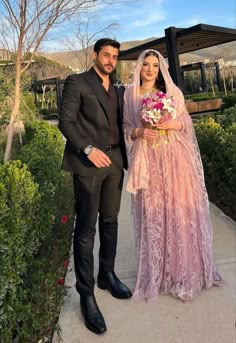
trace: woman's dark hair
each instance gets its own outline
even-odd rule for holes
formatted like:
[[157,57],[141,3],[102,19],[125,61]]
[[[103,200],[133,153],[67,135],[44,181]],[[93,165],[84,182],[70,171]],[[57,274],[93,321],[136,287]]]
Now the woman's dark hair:
[[103,38],[101,39],[100,39],[95,43],[93,51],[94,50],[98,55],[99,51],[103,48],[101,47],[107,46],[111,46],[118,49],[119,51],[120,47],[120,43],[118,41],[108,38]]
[[[156,87],[165,93],[166,93],[166,88],[164,79],[160,69],[159,70],[158,74],[155,84],[156,82]],[[154,51],[150,51],[146,53],[144,58],[148,57],[149,56],[155,56],[159,61],[159,57],[158,54]]]

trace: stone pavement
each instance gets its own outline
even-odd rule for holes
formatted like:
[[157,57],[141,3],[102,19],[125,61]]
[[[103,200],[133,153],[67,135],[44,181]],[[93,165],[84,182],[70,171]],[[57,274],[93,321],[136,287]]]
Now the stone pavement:
[[[211,204],[210,211],[214,229],[214,248],[215,264],[225,280],[225,285],[221,287],[214,287],[208,290],[203,290],[199,296],[188,303],[184,303],[170,295],[160,295],[158,299],[147,302],[143,300],[121,300],[113,298],[108,292],[96,288],[95,293],[98,304],[104,316],[107,326],[107,332],[100,337],[86,329],[80,312],[79,297],[75,290],[75,282],[72,257],[66,279],[66,284],[69,288],[59,319],[59,324],[62,330],[60,338],[55,332],[52,343],[178,343],[235,343],[235,297],[236,271],[235,264],[236,260],[235,251],[236,244],[235,235],[236,226],[234,221],[228,217],[220,210]],[[119,218],[119,229],[118,248],[116,262],[116,273],[132,290],[135,284],[136,262],[133,233],[130,224],[130,195],[124,191],[123,193],[121,210]],[[95,276],[98,269],[98,242],[96,237],[95,252]]]

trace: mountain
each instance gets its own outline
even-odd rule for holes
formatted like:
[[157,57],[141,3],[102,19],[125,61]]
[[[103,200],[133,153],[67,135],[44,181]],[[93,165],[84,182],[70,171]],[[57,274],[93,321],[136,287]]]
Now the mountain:
[[[71,68],[75,70],[79,69],[80,64],[80,60],[79,56],[82,56],[83,52],[80,50],[75,52],[69,51],[57,52],[53,53],[49,53],[41,52],[37,54],[45,57],[51,60],[58,62]],[[121,50],[125,50],[150,41],[156,39],[155,37],[150,37],[150,38],[143,40],[139,40],[123,42],[121,44]],[[91,48],[91,52],[92,54],[92,50]]]
[[[193,52],[180,55],[180,65],[184,64],[198,62],[207,62],[211,61],[212,62],[217,59],[222,58],[227,62],[236,61],[236,55],[235,42],[231,42],[229,43],[223,44],[216,46],[199,50]],[[80,63],[78,56],[82,56],[82,50],[75,53],[71,51],[67,51],[51,53],[38,53],[47,58],[69,67],[74,70],[79,70]],[[151,41],[157,38],[153,37],[143,40],[139,40],[123,42],[121,44],[121,50],[125,50],[150,41]]]
[[199,50],[197,50],[193,52],[180,55],[180,60],[181,64],[184,62],[190,63],[199,62],[212,62],[218,59],[224,59],[225,62],[229,62],[236,61],[236,45],[235,41],[231,42]]

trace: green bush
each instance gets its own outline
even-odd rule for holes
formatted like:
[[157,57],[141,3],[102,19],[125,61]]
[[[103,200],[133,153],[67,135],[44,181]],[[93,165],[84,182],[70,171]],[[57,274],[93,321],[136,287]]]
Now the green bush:
[[201,153],[204,169],[206,184],[210,200],[223,210],[227,214],[236,220],[235,206],[236,208],[236,196],[233,187],[235,180],[236,171],[235,170],[236,161],[235,150],[235,124],[226,130],[217,123],[211,118],[201,120],[195,124],[195,129]]
[[[69,175],[61,171],[61,158],[64,144],[59,130],[45,122],[27,123],[25,134],[23,138],[24,144],[16,156],[23,161],[12,161],[0,167],[0,209],[1,213],[0,238],[0,341],[6,343],[12,343],[13,339],[17,337],[17,343],[35,343],[44,337],[51,338],[55,328],[65,292],[65,288],[57,282],[65,276],[66,269],[63,263],[69,256],[74,216],[72,186]],[[68,223],[62,223],[60,219],[65,213],[68,217]]]
[[224,109],[235,106],[236,104],[236,94],[234,93],[229,93],[226,97],[224,92],[216,92],[214,98],[213,93],[203,93],[191,94],[185,95],[185,98],[186,100],[199,101],[209,100],[218,98],[222,98],[223,102],[223,105]]
[[226,129],[227,136],[226,145],[224,153],[228,162],[228,165],[225,171],[228,181],[227,186],[225,189],[225,197],[224,202],[226,203],[227,207],[230,207],[230,211],[232,218],[236,219],[236,196],[235,192],[236,178],[236,122],[234,122],[230,127]]
[[[57,206],[57,216],[55,219],[55,223],[50,234],[41,246],[37,255],[32,257],[31,262],[28,266],[27,273],[23,281],[22,289],[24,301],[19,304],[17,308],[19,328],[18,329],[18,337],[20,343],[35,343],[45,337],[45,341],[50,341],[55,330],[59,330],[57,323],[58,318],[66,291],[66,289],[63,285],[59,284],[59,280],[63,281],[66,272],[70,249],[73,225],[73,199],[71,179],[69,175],[65,175],[58,197],[56,200]],[[64,224],[60,221],[63,214],[68,215],[68,222]]]
[[225,110],[227,108],[234,107],[236,104],[236,94],[234,93],[229,94],[228,96],[224,96],[222,97]]
[[24,122],[30,121],[31,123],[33,118],[38,116],[38,110],[35,105],[34,94],[31,92],[23,92],[21,102],[20,111],[22,114],[22,118]]
[[214,99],[219,98],[223,97],[222,96],[220,93],[216,93],[215,97],[214,98],[213,93],[199,93],[197,94],[185,95],[185,99],[195,101],[201,101]]
[[231,107],[224,110],[222,114],[218,115],[219,114],[215,115],[216,122],[217,121],[224,129],[228,128],[235,123],[236,123],[236,105],[233,107]]
[[25,143],[19,154],[19,159],[26,163],[35,180],[39,185],[39,189],[41,193],[41,218],[43,218],[45,224],[42,234],[46,236],[50,231],[53,224],[56,213],[56,204],[55,199],[57,198],[57,194],[63,181],[63,173],[61,170],[61,162],[64,143],[63,142],[61,134],[57,128],[45,122],[41,121],[42,122],[34,122],[25,125],[25,137],[24,141]]
[[35,177],[36,181],[39,183],[40,187],[48,186],[49,182],[56,187],[61,181],[62,172],[61,171],[61,162],[64,145],[61,133],[59,132],[58,128],[55,127],[44,121],[29,123],[25,125],[25,134],[23,140],[23,147],[20,153],[20,159],[28,165],[31,172]]
[[[5,336],[10,334],[16,323],[16,317],[15,306],[19,300],[18,293],[18,286],[22,284],[22,276],[25,272],[27,268],[27,261],[37,250],[40,244],[41,238],[40,221],[37,220],[39,216],[39,204],[41,199],[37,184],[36,184],[26,166],[19,161],[12,161],[0,167],[0,209],[1,213],[0,232],[0,273],[1,277],[0,292],[0,330],[4,328]],[[9,341],[5,338],[4,343]]]

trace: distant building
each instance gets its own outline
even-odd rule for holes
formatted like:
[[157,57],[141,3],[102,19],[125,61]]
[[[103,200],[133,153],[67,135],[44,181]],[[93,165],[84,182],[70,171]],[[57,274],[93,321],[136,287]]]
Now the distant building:
[[0,48],[0,61],[7,61],[12,60],[13,52],[12,54],[9,50],[2,48]]

